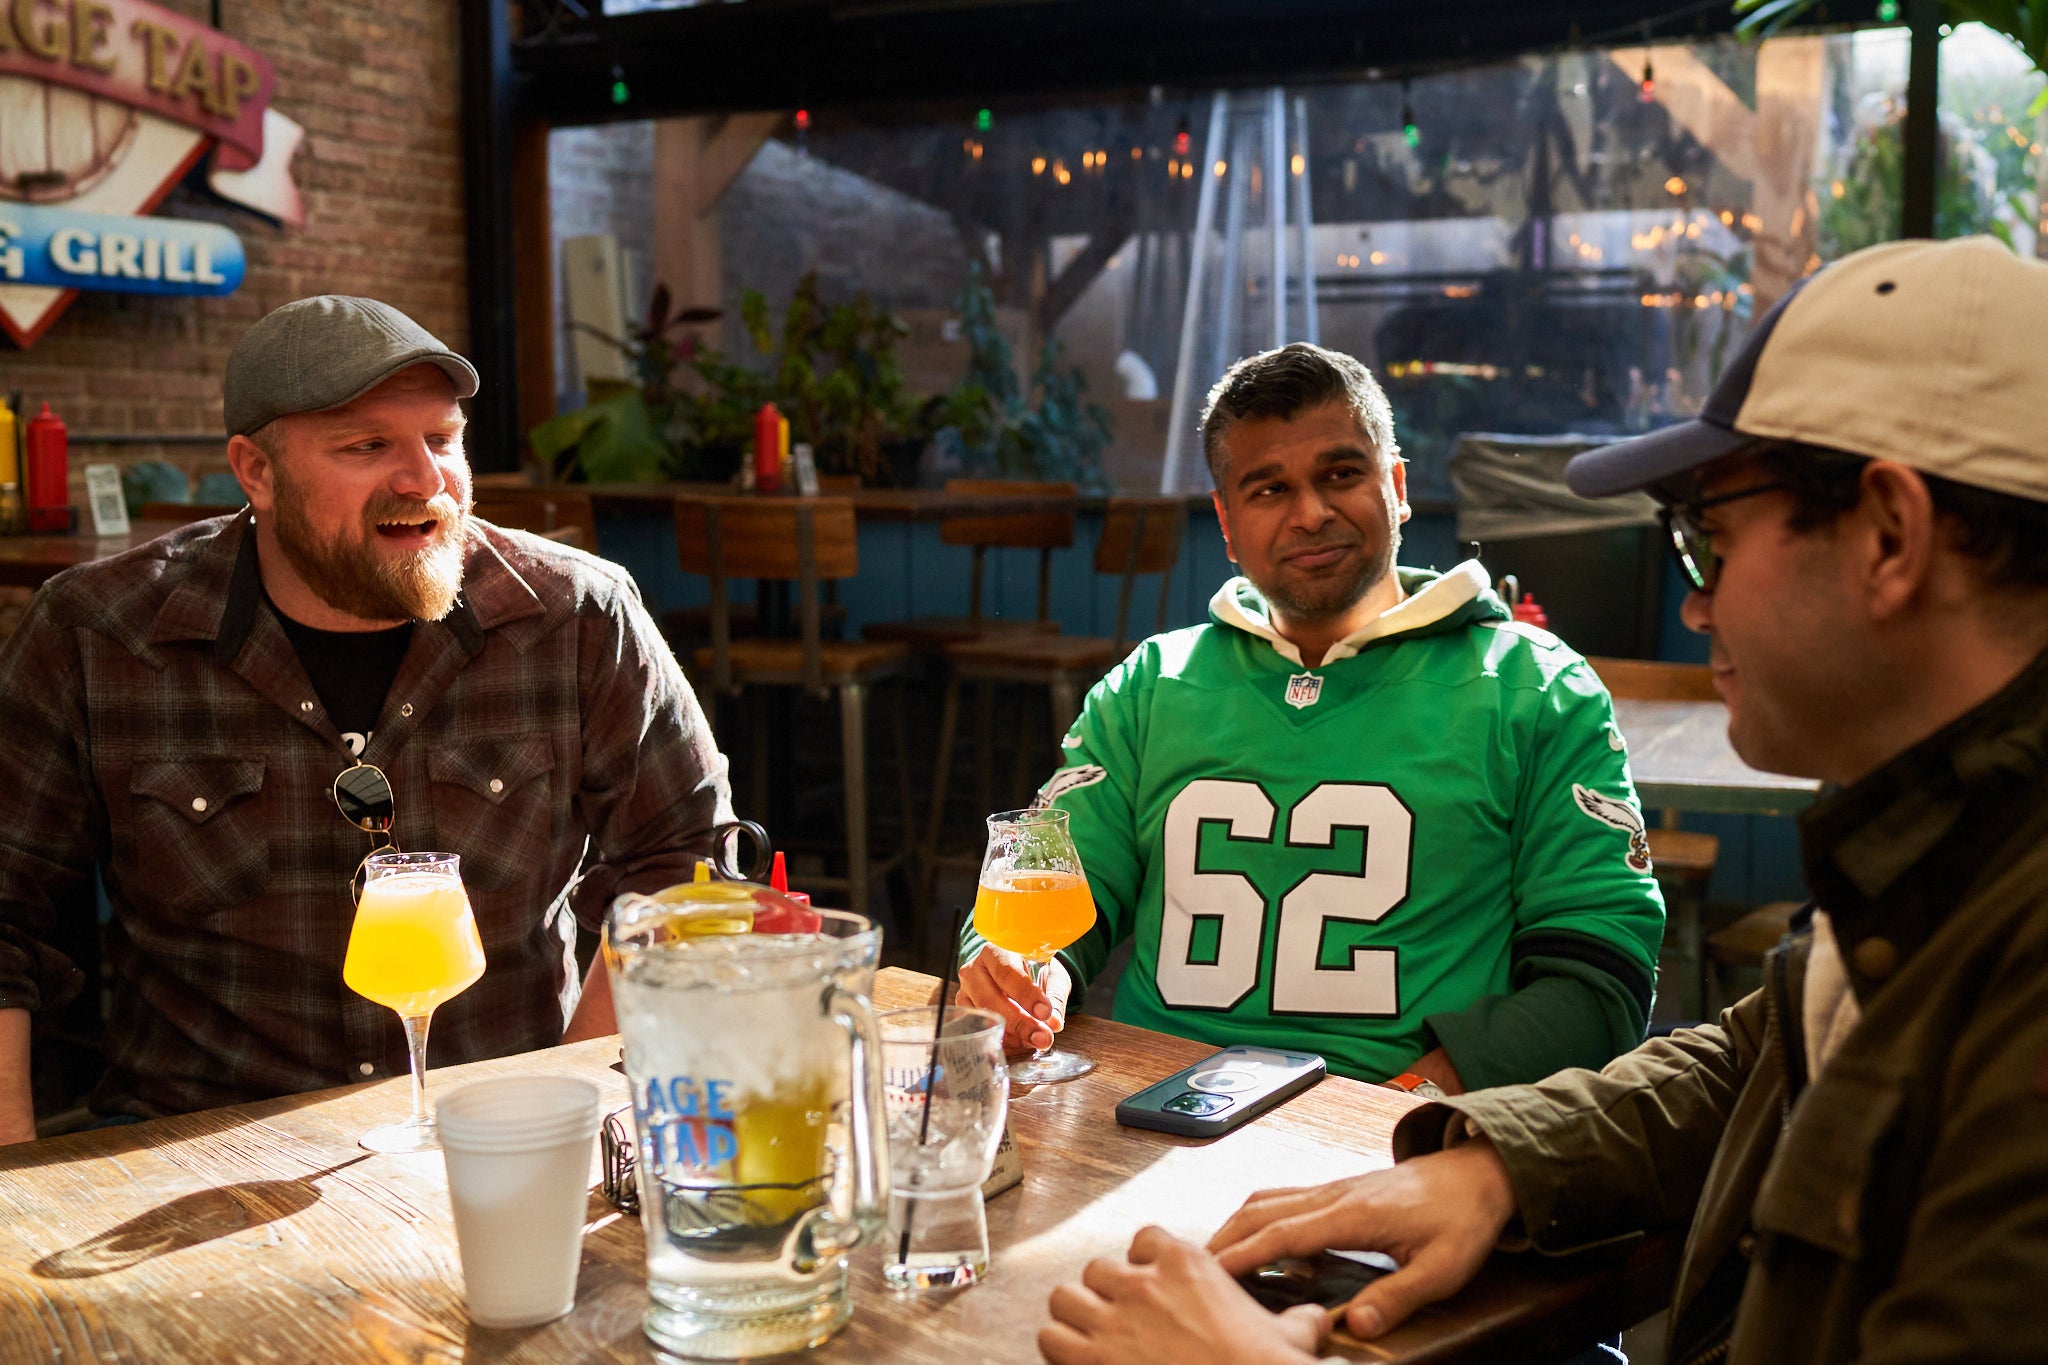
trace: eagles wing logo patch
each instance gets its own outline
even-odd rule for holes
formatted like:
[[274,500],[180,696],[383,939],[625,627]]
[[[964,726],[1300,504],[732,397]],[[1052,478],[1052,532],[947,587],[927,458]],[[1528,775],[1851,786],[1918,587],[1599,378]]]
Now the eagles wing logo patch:
[[1606,796],[1575,783],[1572,788],[1574,801],[1581,811],[1594,820],[1625,832],[1629,837],[1629,848],[1624,862],[1635,872],[1649,872],[1652,865],[1643,819],[1628,803]]
[[1064,768],[1059,771],[1040,788],[1033,803],[1033,809],[1046,807],[1066,793],[1099,783],[1107,778],[1106,769],[1099,765],[1090,764]]
[[1313,674],[1304,673],[1289,676],[1284,698],[1287,704],[1297,709],[1303,709],[1315,705],[1319,701],[1324,679]]

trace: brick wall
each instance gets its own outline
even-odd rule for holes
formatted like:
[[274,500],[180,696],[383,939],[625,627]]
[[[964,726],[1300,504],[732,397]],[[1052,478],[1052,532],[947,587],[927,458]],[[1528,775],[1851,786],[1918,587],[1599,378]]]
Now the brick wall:
[[[83,462],[161,458],[195,473],[224,468],[223,441],[107,445],[77,439],[97,435],[183,436],[220,431],[220,377],[229,349],[247,327],[269,309],[306,295],[331,292],[370,295],[402,308],[457,350],[466,342],[466,279],[460,136],[459,47],[455,5],[444,0],[224,0],[220,27],[269,58],[278,73],[272,106],[307,129],[293,168],[308,214],[304,228],[286,229],[183,185],[154,212],[221,223],[241,236],[249,263],[244,284],[233,296],[208,299],[81,293],[34,346],[22,352],[0,337],[0,390],[22,388],[30,408],[47,398],[73,431],[74,500],[84,505],[78,471]],[[208,0],[158,0],[203,23],[211,17]]]

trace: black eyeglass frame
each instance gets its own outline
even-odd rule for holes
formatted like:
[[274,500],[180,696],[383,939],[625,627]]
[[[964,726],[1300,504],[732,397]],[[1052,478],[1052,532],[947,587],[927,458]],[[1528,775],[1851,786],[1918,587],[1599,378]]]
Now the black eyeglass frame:
[[1703,593],[1711,593],[1718,578],[1719,560],[1712,547],[1712,538],[1698,522],[1707,510],[1760,494],[1788,489],[1792,485],[1783,481],[1769,481],[1705,498],[1690,498],[1661,505],[1657,513],[1681,570],[1694,589]]

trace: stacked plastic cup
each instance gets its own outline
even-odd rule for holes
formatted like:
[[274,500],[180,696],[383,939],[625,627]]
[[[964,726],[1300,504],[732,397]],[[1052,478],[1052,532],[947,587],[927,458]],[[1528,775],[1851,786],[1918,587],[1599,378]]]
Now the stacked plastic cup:
[[471,1320],[482,1327],[528,1327],[562,1317],[573,1307],[596,1132],[601,1119],[599,1090],[588,1082],[564,1077],[517,1077],[473,1082],[441,1098],[436,1106]]

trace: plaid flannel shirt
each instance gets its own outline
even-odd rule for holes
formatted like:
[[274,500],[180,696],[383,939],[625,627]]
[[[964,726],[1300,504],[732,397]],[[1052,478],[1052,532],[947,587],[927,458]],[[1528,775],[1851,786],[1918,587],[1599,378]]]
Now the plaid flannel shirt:
[[[335,811],[328,788],[352,759],[262,595],[247,516],[208,520],[49,582],[0,656],[0,931],[0,1008],[54,1008],[83,985],[77,967],[51,943],[60,926],[89,933],[98,869],[114,913],[104,941],[115,984],[96,1110],[156,1116],[406,1072],[407,1052],[397,1015],[344,987],[340,971],[353,913],[348,879],[372,841]],[[363,757],[390,776],[399,847],[459,853],[488,966],[475,986],[435,1011],[429,1057],[438,1066],[556,1044],[576,997],[572,914],[594,925],[615,892],[683,881],[730,806],[725,766],[694,697],[624,571],[593,557],[481,523],[466,556],[464,594],[446,620],[418,626]]]

